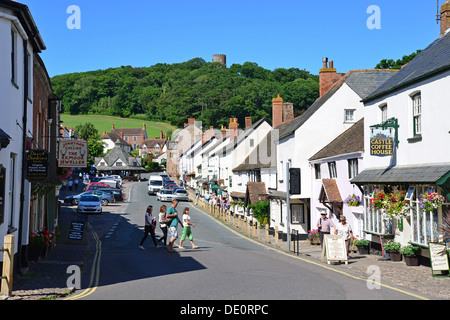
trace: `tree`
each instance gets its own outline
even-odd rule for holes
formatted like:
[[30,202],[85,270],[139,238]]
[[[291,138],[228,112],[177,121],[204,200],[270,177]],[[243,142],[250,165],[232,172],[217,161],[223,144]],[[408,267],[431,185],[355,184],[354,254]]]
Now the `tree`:
[[380,61],[381,62],[376,65],[375,69],[401,69],[402,67],[403,66],[407,64],[415,58],[422,50],[418,50],[410,55],[406,55],[401,58],[403,59],[399,59],[395,61],[392,59],[384,59]]
[[78,125],[75,129],[78,133],[80,138],[87,141],[88,147],[88,166],[90,167],[95,162],[95,157],[99,157],[103,155],[104,145],[102,141],[98,131],[92,123],[88,122]]

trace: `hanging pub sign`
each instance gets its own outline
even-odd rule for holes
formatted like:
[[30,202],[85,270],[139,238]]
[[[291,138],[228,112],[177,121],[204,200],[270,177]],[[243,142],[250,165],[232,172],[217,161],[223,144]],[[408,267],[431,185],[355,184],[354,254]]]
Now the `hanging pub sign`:
[[26,152],[26,160],[27,176],[27,180],[31,182],[41,182],[46,180],[48,176],[48,165],[49,155],[46,150],[37,150],[33,149]]
[[394,138],[395,132],[393,128],[380,129],[376,128],[372,128],[370,138],[370,154],[373,156],[392,156],[394,147]]
[[80,168],[87,168],[87,155],[88,151],[87,142],[83,140],[59,140],[58,143],[58,167],[63,168],[71,168],[75,167]]

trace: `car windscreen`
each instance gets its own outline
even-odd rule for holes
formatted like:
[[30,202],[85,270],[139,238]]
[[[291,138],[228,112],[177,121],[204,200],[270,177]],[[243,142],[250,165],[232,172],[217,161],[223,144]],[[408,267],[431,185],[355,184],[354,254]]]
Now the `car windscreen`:
[[172,194],[172,191],[170,190],[164,190],[163,193],[166,194]]
[[96,196],[83,196],[80,198],[80,202],[98,202],[101,200]]
[[158,180],[152,180],[151,182],[150,180],[150,185],[155,186],[162,186],[162,181]]

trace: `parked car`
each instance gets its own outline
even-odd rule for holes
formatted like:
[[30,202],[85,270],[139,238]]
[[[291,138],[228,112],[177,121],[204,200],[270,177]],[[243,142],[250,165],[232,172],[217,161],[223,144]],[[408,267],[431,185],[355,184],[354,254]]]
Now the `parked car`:
[[99,182],[92,182],[86,187],[85,191],[98,190],[96,189],[105,188],[111,189],[111,187],[107,184],[106,184]]
[[111,189],[112,188],[120,188],[120,184],[119,184],[118,180],[107,178],[108,179],[104,179],[100,181],[100,183],[109,185]]
[[112,193],[116,201],[122,201],[124,200],[123,195],[123,193],[121,189],[117,189],[113,188],[114,189],[97,189],[100,191],[108,191]]
[[166,187],[171,184],[175,184],[175,182],[171,180],[167,180],[163,182],[163,183],[164,188],[168,188]]
[[172,191],[173,190],[165,189],[161,189],[156,195],[156,199],[159,201],[171,201],[174,199],[174,195]]
[[148,182],[148,193],[149,195],[153,195],[157,193],[159,190],[163,189],[163,181],[162,177],[154,175],[151,175]]
[[92,191],[87,191],[77,195],[73,195],[69,196],[64,199],[64,203],[68,203],[74,205],[78,205],[79,201],[79,200],[82,196],[93,195],[98,196],[100,199],[102,205],[107,205],[112,202],[115,202],[114,194],[110,193],[105,192],[107,191],[94,190],[90,190]]
[[102,208],[101,201],[99,197],[95,195],[84,195],[80,197],[78,204],[77,212],[80,213],[84,213],[91,214],[89,213],[101,214],[102,212]]
[[189,201],[189,197],[188,193],[185,189],[177,188],[174,191],[174,198],[180,201]]
[[171,184],[167,186],[167,189],[171,189],[173,192],[172,188],[173,190],[174,188],[179,186],[175,184]]

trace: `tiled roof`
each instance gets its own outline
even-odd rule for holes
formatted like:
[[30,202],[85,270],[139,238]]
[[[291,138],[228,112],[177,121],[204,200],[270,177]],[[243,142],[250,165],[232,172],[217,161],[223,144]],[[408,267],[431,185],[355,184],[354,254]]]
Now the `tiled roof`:
[[396,74],[368,96],[364,100],[364,102],[379,98],[391,92],[412,84],[413,83],[446,71],[450,70],[450,33],[447,33],[446,35],[436,40],[432,43]]
[[343,202],[339,189],[336,183],[336,180],[332,179],[322,179],[323,186],[323,190],[325,193],[328,201],[326,202],[335,203],[339,203]]
[[325,95],[318,99],[300,116],[289,122],[281,124],[274,129],[279,129],[279,140],[286,138],[291,135],[300,127],[318,110],[335,94],[344,83],[347,83],[352,90],[362,99],[364,98],[394,75],[397,72],[393,70],[351,70],[330,89]]
[[353,125],[347,130],[310,158],[309,161],[345,154],[362,151],[364,151],[364,118]]
[[263,182],[248,182],[247,185],[246,195],[245,202],[246,205],[251,204],[256,204],[263,201],[267,201],[268,197],[266,190],[265,183]]

